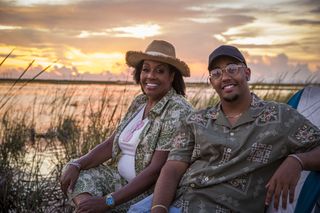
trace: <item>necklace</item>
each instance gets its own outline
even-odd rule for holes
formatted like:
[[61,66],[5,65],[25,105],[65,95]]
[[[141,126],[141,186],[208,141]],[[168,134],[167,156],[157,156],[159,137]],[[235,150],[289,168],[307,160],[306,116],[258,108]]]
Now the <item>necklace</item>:
[[137,119],[137,121],[130,121],[136,123],[132,125],[130,129],[126,129],[127,127],[122,131],[124,131],[123,135],[123,141],[125,142],[129,142],[132,138],[135,132],[139,130],[143,127],[145,123],[143,119],[144,108],[143,107],[133,120]]
[[234,115],[225,115],[227,119],[228,118],[237,118],[241,116],[243,114],[241,113]]
[[128,132],[127,131],[124,137],[124,141],[127,142],[129,142],[133,136],[134,132],[141,129],[144,125],[144,121],[142,120],[138,121]]

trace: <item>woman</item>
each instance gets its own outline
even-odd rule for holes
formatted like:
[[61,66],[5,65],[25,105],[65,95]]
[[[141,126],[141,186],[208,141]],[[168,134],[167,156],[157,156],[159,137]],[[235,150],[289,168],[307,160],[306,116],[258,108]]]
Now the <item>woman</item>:
[[191,112],[192,108],[185,98],[185,86],[182,76],[191,76],[187,64],[175,57],[175,49],[170,43],[160,40],[154,40],[147,48],[145,52],[130,51],[126,52],[126,62],[130,67],[134,67],[134,79],[141,87],[143,93],[135,98],[117,129],[106,141],[97,146],[87,154],[78,159],[67,164],[61,178],[61,188],[75,204],[78,212],[104,212],[111,209],[117,212],[125,212],[132,203],[142,199],[152,192],[153,187],[166,160],[172,145],[171,138],[179,122]]

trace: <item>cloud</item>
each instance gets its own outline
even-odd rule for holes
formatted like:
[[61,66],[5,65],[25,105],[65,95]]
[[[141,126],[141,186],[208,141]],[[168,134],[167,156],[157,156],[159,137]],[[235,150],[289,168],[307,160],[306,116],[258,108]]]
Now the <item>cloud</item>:
[[[251,83],[261,82],[264,83],[290,83],[294,82],[299,83],[320,83],[320,65],[314,71],[310,70],[308,64],[299,63],[295,63],[289,59],[287,55],[283,53],[273,57],[267,56],[253,56],[246,52],[243,53],[247,59],[248,66],[250,67],[252,72]],[[75,67],[54,66],[39,76],[38,79],[72,80],[82,80],[105,81],[132,81],[132,70],[128,68],[117,74],[114,73],[109,70],[106,70],[99,73],[81,72]],[[0,72],[0,78],[17,78],[23,72],[23,68],[17,69],[7,69],[4,71]],[[206,66],[202,71],[203,72],[193,73],[192,79],[188,78],[184,79],[188,82],[195,81],[206,82],[207,74]],[[32,78],[45,68],[39,65],[27,71],[23,78]],[[123,66],[122,64],[118,64],[118,66]]]
[[[90,78],[96,75],[91,73],[112,73],[119,78],[114,72],[125,73],[126,66],[123,57],[113,61],[107,58],[97,59],[96,55],[110,55],[115,54],[124,55],[127,50],[144,50],[153,39],[162,39],[170,41],[175,45],[178,57],[190,64],[192,75],[200,78],[207,73],[206,68],[207,58],[213,49],[222,44],[233,44],[250,54],[249,56],[257,63],[253,65],[263,71],[259,75],[267,74],[267,69],[292,72],[298,69],[303,70],[307,73],[315,73],[320,63],[318,59],[320,56],[319,35],[319,16],[314,12],[320,9],[317,0],[298,1],[294,0],[272,1],[266,1],[253,4],[254,1],[245,1],[201,0],[169,0],[157,1],[135,0],[123,0],[63,1],[50,1],[47,5],[44,0],[38,1],[42,4],[20,4],[20,0],[14,1],[2,0],[0,4],[0,54],[4,56],[15,46],[17,64],[25,63],[33,59],[50,62],[59,59],[59,68],[54,68],[59,76],[72,77],[72,73]],[[275,60],[279,65],[266,64],[266,58]],[[284,53],[287,58],[287,63],[276,57]],[[70,70],[71,74],[60,69],[61,67]]]
[[268,45],[270,44],[237,44],[235,45],[239,48],[254,49],[258,48],[260,49],[264,48],[262,49],[277,48],[282,48],[286,47],[295,46],[299,44],[295,42],[291,42],[289,43],[272,44]]
[[251,56],[247,54],[249,60],[248,65],[251,69],[252,77],[250,82],[279,83],[290,83],[294,82],[299,83],[320,83],[320,71],[319,66],[316,71],[311,71],[307,64],[295,63],[289,60],[288,56],[283,53],[272,57],[265,56],[263,57]]
[[[128,69],[120,73],[116,74],[109,71],[104,71],[98,74],[88,72],[80,73],[76,67],[66,68],[68,67],[60,67],[54,66],[47,71],[41,74],[37,79],[43,79],[66,80],[81,80],[104,81],[114,81],[125,80],[132,81],[131,73]],[[7,69],[4,71],[0,72],[0,78],[8,78],[15,79],[19,77],[22,73],[24,69],[15,68],[13,69]],[[31,67],[23,76],[22,79],[31,79],[41,72],[40,71],[45,68],[41,66]]]
[[320,12],[320,6],[319,6],[316,8],[311,10],[310,12],[312,13],[319,14]]
[[117,27],[98,32],[81,31],[80,35],[76,36],[79,38],[86,38],[100,36],[120,37],[128,38],[132,37],[133,38],[142,38],[144,39],[148,37],[152,37],[161,34],[160,30],[161,28],[159,25],[155,24],[138,24],[138,25],[122,27]]
[[301,19],[297,19],[297,20],[290,21],[290,24],[297,25],[320,25],[320,21],[316,20]]
[[37,27],[51,29],[61,28],[64,29],[82,30],[93,31],[120,26],[126,26],[130,24],[140,23],[157,21],[158,22],[168,22],[175,20],[184,15],[190,15],[194,12],[184,10],[184,6],[189,3],[185,0],[184,4],[179,4],[175,1],[83,1],[65,5],[36,5],[32,7],[14,6],[5,6],[0,9],[0,18],[1,22],[9,26],[15,24],[28,27]]

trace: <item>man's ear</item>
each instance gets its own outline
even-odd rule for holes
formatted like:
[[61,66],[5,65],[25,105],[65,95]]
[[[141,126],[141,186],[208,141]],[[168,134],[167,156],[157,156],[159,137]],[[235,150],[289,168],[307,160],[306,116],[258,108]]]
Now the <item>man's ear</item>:
[[249,81],[251,76],[251,72],[250,68],[246,68],[245,75],[246,73],[246,80]]
[[209,75],[207,78],[207,84],[211,84],[211,79]]

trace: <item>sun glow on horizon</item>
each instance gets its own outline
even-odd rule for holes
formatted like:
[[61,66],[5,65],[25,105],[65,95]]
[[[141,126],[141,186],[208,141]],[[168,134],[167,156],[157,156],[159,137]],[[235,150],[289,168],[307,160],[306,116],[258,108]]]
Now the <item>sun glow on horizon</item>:
[[[41,51],[36,48],[27,50],[9,46],[4,47],[0,47],[0,52],[7,54],[2,54],[0,61],[1,61],[14,49],[11,55],[9,56],[1,67],[2,69],[2,73],[7,72],[6,70],[13,70],[22,72],[34,60],[31,69],[37,68],[35,69],[41,70],[49,66],[55,67],[57,69],[64,67],[72,70],[76,69],[78,73],[87,73],[98,74],[107,71],[114,74],[118,74],[123,72],[127,70],[127,66],[124,61],[125,55],[121,52],[113,52],[109,53],[101,52],[85,53],[78,49],[72,48],[67,50],[63,53],[61,58],[54,57],[54,53],[48,50],[44,51]],[[45,72],[55,72],[51,68]],[[31,51],[32,55],[29,55]]]
[[191,72],[191,79],[200,79],[206,81],[207,73],[207,56],[212,52],[212,48],[225,44],[237,46],[245,55],[248,62],[254,65],[258,72],[271,78],[270,72],[278,73],[288,70],[300,69],[307,73],[313,72],[320,73],[319,48],[320,19],[319,8],[316,1],[305,2],[290,0],[272,0],[255,4],[255,0],[240,1],[232,0],[232,4],[224,1],[213,2],[208,0],[200,1],[182,1],[154,2],[143,1],[133,2],[120,0],[108,1],[68,0],[2,0],[0,27],[0,62],[14,49],[13,53],[6,60],[0,68],[0,78],[2,73],[21,73],[34,59],[35,61],[30,70],[37,71],[54,64],[48,71],[50,77],[61,76],[66,78],[71,75],[81,78],[93,76],[99,80],[103,75],[114,76],[114,79],[121,78],[130,70],[125,62],[125,53],[129,50],[143,50],[153,39],[166,40],[173,44],[185,62],[189,65]]
[[0,52],[3,53],[0,60],[1,61],[12,51],[11,55],[7,58],[2,66],[12,69],[25,69],[34,59],[34,62],[32,66],[33,67],[39,66],[44,68],[51,65],[58,65],[58,58],[55,57],[54,50],[48,48],[40,50],[37,48],[22,48],[11,46],[4,46],[0,47]]
[[92,73],[99,73],[103,71],[109,71],[113,73],[118,73],[123,72],[126,67],[125,63],[124,62],[124,54],[120,52],[104,53],[100,52],[92,53],[83,53],[81,50],[77,49],[70,49],[69,51],[65,53],[65,56],[67,60],[71,61],[70,65],[68,66],[77,67],[79,73],[89,72]]

